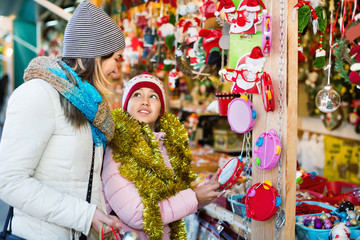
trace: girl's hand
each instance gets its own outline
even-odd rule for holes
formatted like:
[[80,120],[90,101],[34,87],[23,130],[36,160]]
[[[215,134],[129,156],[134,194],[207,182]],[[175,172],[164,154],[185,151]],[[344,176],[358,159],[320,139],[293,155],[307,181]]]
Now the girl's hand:
[[112,232],[111,227],[113,227],[115,231],[116,230],[120,230],[121,228],[121,223],[119,219],[115,216],[109,215],[107,215],[102,211],[98,209],[96,209],[92,222],[92,226],[96,231],[96,232],[100,233],[102,226],[103,223],[107,224],[106,225],[103,232],[105,237],[110,233]]
[[219,196],[222,192],[223,191],[219,190],[220,185],[221,184],[216,181],[220,172],[220,169],[217,170],[217,171],[212,177],[207,184],[201,186],[194,189],[197,199],[199,204],[204,205],[211,203],[211,202]]
[[218,182],[213,183],[209,182],[209,183],[196,188],[195,190],[194,190],[199,204],[201,204],[205,205],[210,203],[220,195],[223,192],[217,189],[221,186],[220,185]]
[[222,169],[218,168],[216,172],[211,178],[208,183],[216,183],[217,181],[218,175],[219,177],[220,171]]

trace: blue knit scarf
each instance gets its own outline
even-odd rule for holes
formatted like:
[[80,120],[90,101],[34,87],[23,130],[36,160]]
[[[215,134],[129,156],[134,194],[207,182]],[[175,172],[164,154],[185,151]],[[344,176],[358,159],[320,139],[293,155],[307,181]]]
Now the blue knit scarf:
[[[114,128],[114,124],[106,102],[97,90],[89,83],[83,80],[77,75],[75,71],[66,64],[58,59],[57,60],[47,57],[37,57],[37,61],[30,63],[28,68],[26,69],[24,77],[25,81],[35,78],[41,78],[53,85],[55,89],[85,115],[85,117],[89,120],[92,132],[93,140],[96,146],[100,146],[102,143],[105,148],[105,144],[112,139]],[[102,119],[100,127],[98,123],[94,127],[94,120],[99,112],[100,111],[107,115],[99,118]],[[66,71],[72,75],[76,81],[76,86],[69,81]],[[49,62],[44,64],[44,58],[48,61]],[[98,108],[106,106],[106,109],[100,109]],[[46,78],[46,72],[43,70],[48,70]],[[56,64],[52,61],[56,60]],[[101,102],[105,101],[105,104]]]

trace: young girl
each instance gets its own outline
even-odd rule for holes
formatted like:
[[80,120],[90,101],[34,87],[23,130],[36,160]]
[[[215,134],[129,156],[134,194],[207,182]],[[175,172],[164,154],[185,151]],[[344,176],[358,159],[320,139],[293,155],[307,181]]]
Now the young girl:
[[173,114],[165,113],[165,92],[162,82],[151,74],[141,74],[130,80],[124,90],[122,109],[113,110],[113,116],[116,128],[114,138],[110,145],[111,149],[107,150],[104,160],[104,167],[102,175],[105,198],[108,203],[108,211],[114,210],[122,222],[124,231],[136,231],[142,239],[186,239],[186,230],[183,218],[209,203],[221,193],[218,189],[220,185],[215,181],[217,174],[206,184],[193,189],[190,187],[190,183],[195,180],[195,176],[191,169],[192,154],[189,148],[187,131]]

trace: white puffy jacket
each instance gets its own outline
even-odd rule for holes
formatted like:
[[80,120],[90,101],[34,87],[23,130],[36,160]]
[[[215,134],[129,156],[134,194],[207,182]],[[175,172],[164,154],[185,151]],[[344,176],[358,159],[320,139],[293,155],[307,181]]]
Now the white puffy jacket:
[[[91,204],[86,202],[86,196],[90,169],[92,158],[92,136],[90,124],[78,131],[66,120],[59,99],[59,94],[50,84],[40,79],[34,79],[23,84],[13,92],[9,100],[4,128],[0,145],[0,199],[14,207],[13,230],[14,234],[29,240],[63,240],[72,239],[72,228],[76,231],[76,240],[80,233],[89,234],[94,213],[97,205],[100,209],[105,210],[105,206],[101,188],[100,173],[102,165],[103,147],[95,147],[95,160]],[[90,239],[95,239],[97,235],[92,229]]]

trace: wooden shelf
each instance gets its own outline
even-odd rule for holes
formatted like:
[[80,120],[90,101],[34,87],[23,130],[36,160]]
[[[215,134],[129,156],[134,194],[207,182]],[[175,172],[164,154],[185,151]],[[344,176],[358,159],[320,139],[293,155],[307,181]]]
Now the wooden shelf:
[[332,131],[329,130],[325,127],[320,118],[310,117],[299,117],[298,120],[298,130],[307,131],[314,133],[324,134],[327,135],[359,141],[360,139],[360,134],[355,133],[355,126],[350,124],[346,122],[343,122],[340,127]]
[[[230,224],[232,228],[235,232],[239,234],[241,231],[245,231],[246,229],[244,224],[244,218],[214,203],[210,203],[210,204],[204,207],[203,210],[210,216],[217,219],[225,221]],[[248,232],[251,233],[250,225],[251,225],[249,221],[248,228]]]

